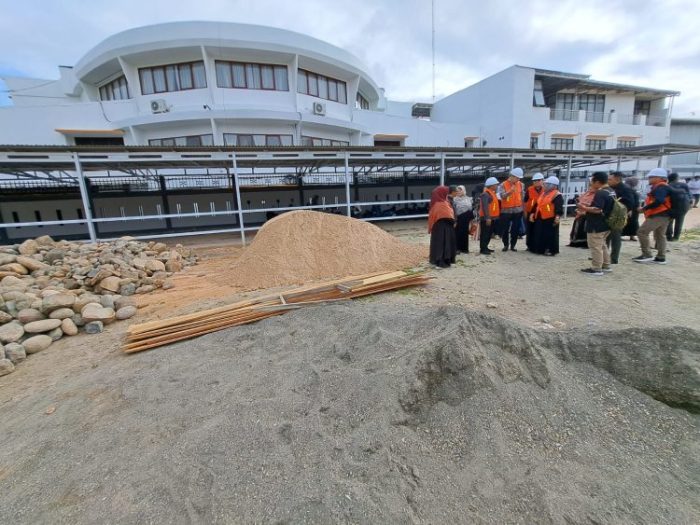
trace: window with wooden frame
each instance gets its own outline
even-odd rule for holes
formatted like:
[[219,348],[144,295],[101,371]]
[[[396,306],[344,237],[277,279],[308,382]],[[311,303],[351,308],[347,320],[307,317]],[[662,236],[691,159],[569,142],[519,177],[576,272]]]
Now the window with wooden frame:
[[139,68],[139,75],[142,95],[207,88],[206,73],[203,61],[192,62],[144,68]]
[[347,104],[347,99],[346,82],[305,70],[299,68],[297,76],[297,89],[298,93],[304,94],[336,102],[343,104]]
[[288,78],[288,68],[284,65],[249,63],[225,61],[216,60],[215,63],[217,87],[222,88],[251,89],[275,91],[289,91]]

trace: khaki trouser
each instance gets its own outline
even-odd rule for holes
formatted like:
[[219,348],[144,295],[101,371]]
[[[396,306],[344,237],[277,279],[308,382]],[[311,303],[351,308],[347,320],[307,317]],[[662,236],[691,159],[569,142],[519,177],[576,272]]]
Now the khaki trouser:
[[606,240],[611,231],[604,231],[606,232],[591,233],[587,233],[587,241],[590,251],[592,260],[591,267],[595,270],[600,270],[604,267],[610,266],[611,261],[609,252],[606,244]]
[[667,240],[665,235],[668,224],[671,219],[667,216],[653,216],[645,219],[644,223],[640,226],[637,233],[641,247],[642,255],[648,257],[652,256],[649,234],[653,232],[655,242],[657,251],[657,257],[661,259],[665,258]]

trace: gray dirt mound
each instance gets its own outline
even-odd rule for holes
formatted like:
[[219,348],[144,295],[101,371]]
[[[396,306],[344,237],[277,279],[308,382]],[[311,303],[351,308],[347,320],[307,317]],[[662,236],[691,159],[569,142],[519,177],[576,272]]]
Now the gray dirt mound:
[[[119,356],[83,373],[70,384],[31,394],[4,407],[0,468],[0,523],[178,522],[227,523],[696,523],[700,521],[700,417],[670,404],[698,410],[700,339],[697,332],[676,330],[630,330],[608,333],[543,334],[518,327],[503,319],[453,308],[401,309],[372,301],[305,309],[254,325],[240,327],[134,356]],[[58,398],[61,404],[48,424],[42,408]]]
[[296,211],[283,214],[267,222],[259,231],[250,246],[231,267],[231,284],[248,289],[254,289],[304,283],[315,280],[410,268],[424,261],[427,255],[426,247],[408,244],[370,223],[348,217],[311,211]]

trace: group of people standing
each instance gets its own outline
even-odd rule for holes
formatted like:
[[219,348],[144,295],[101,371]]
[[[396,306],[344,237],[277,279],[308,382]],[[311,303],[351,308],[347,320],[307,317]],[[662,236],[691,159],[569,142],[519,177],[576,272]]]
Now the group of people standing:
[[[495,252],[488,246],[494,235],[500,235],[504,251],[517,251],[518,240],[525,236],[527,250],[532,253],[553,257],[559,253],[559,225],[564,212],[564,199],[559,190],[559,179],[554,176],[545,177],[541,172],[533,174],[531,184],[526,188],[523,183],[523,170],[517,167],[510,170],[507,180],[500,184],[494,176],[486,179],[481,193],[472,200],[467,196],[464,186],[453,187],[441,186],[432,191],[428,227],[431,234],[430,262],[440,268],[448,267],[455,262],[458,251],[468,253],[470,234],[479,239],[479,254],[490,255]],[[611,271],[611,264],[618,264],[623,236],[630,236],[633,240],[638,236],[642,254],[633,261],[665,264],[667,232],[672,240],[677,240],[682,228],[682,218],[690,204],[690,190],[677,187],[664,168],[654,168],[649,174],[650,190],[642,206],[636,189],[624,181],[624,174],[597,172],[592,175],[589,189],[578,198],[576,216],[572,229],[570,246],[583,245],[591,250],[591,267],[583,269],[584,273],[599,276]],[[678,213],[677,191],[687,191],[687,207],[683,213]],[[650,233],[654,235],[657,256],[651,254]],[[645,215],[645,222],[639,227],[639,214]]]

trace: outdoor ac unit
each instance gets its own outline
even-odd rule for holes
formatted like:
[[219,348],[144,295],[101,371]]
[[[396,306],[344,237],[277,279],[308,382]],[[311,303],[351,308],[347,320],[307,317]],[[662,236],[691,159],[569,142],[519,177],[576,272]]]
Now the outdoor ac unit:
[[324,103],[318,102],[314,102],[313,105],[313,113],[316,115],[320,115],[322,116],[326,114],[326,106]]
[[169,107],[164,99],[155,99],[150,102],[152,113],[163,113],[169,111]]

